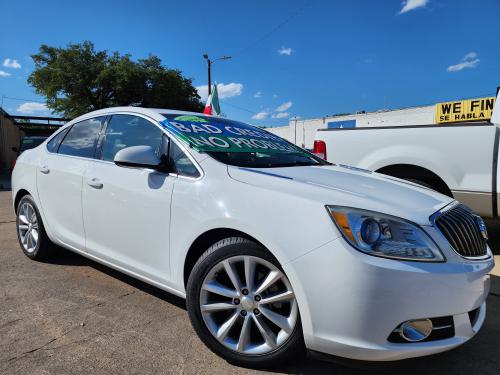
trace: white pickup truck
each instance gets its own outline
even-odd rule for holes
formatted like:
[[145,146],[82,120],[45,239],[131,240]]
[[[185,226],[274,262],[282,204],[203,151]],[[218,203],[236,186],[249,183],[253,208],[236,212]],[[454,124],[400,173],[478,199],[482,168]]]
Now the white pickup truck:
[[[447,125],[424,125],[408,126],[319,129],[316,134],[314,152],[331,162],[365,169],[408,180],[428,187],[461,201],[470,207],[478,214],[485,217],[500,217],[500,174],[498,161],[500,128],[500,105],[495,105],[490,123],[467,123]],[[500,103],[498,95],[495,103]]]

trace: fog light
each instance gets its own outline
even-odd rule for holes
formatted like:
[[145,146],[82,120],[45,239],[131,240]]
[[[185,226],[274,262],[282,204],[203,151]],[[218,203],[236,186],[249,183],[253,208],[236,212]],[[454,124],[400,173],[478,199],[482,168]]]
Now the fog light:
[[399,333],[401,337],[407,341],[412,342],[418,342],[426,339],[431,333],[433,329],[433,325],[430,319],[420,319],[416,320],[410,320],[405,322],[401,325]]

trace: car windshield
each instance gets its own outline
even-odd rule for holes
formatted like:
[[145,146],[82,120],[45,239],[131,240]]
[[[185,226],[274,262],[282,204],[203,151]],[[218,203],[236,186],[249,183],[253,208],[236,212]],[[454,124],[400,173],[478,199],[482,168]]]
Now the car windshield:
[[277,136],[262,129],[243,123],[222,118],[196,115],[162,114],[167,118],[161,124],[177,136],[177,138],[199,152],[204,152],[213,158],[225,164],[243,167],[256,168],[264,168],[329,165],[329,163]]

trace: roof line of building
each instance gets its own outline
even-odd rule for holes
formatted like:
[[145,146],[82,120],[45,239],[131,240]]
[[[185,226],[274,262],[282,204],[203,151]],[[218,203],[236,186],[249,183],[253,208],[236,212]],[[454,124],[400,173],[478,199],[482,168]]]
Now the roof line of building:
[[[404,110],[411,109],[415,109],[434,106],[439,103],[444,103],[442,102],[434,102],[436,103],[431,103],[423,105],[411,106],[399,108],[385,109],[381,109],[373,111],[360,111],[356,113],[348,113],[328,115],[317,117],[300,118],[294,119],[293,117],[289,119],[289,122],[294,121],[308,121],[324,119],[331,119],[340,117],[355,116],[373,114]],[[451,100],[448,101],[457,101],[473,99],[490,95],[494,97],[494,92],[489,94],[484,94],[480,96],[477,95]],[[281,127],[279,126],[270,126],[273,127]],[[285,125],[280,126],[288,126],[289,124]]]

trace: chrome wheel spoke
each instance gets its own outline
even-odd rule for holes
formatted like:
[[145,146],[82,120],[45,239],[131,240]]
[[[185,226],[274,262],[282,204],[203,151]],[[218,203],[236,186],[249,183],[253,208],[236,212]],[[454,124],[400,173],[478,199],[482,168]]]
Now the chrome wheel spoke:
[[30,234],[31,234],[32,239],[34,242],[36,247],[36,243],[38,242],[38,231],[37,231],[34,229],[32,229]]
[[230,298],[236,298],[239,296],[239,292],[235,290],[228,288],[214,280],[210,281],[210,282],[203,284],[202,288],[207,291],[218,295]]
[[260,312],[268,319],[287,333],[291,333],[293,327],[291,327],[289,323],[288,318],[284,316],[274,312],[271,310],[265,307],[261,307]]
[[244,256],[244,261],[245,281],[246,287],[249,291],[253,291],[254,289],[255,271],[256,265],[254,261],[248,256]]
[[228,333],[235,323],[239,315],[237,311],[231,315],[229,319],[224,322],[220,327],[217,332],[217,338],[220,340],[224,340]]
[[291,300],[295,298],[293,291],[288,291],[281,293],[265,298],[262,299],[259,304],[261,305],[268,304],[276,302],[279,302]]
[[20,230],[22,230],[27,231],[29,228],[30,227],[26,224],[19,224],[18,226]]
[[210,304],[205,304],[201,306],[201,311],[204,312],[209,312],[220,311],[234,309],[237,307],[233,304],[229,303],[212,303]]
[[23,244],[27,245],[25,246],[29,245],[27,244],[29,236],[30,230],[28,230],[25,234],[23,238],[22,239]]
[[223,265],[225,270],[233,285],[236,290],[239,291],[242,289],[241,284],[239,280],[239,277],[235,272],[230,262],[227,259],[223,261]]
[[31,236],[31,231],[27,234],[26,238],[27,236],[27,249],[29,250],[33,247],[32,242],[33,244],[32,234]]
[[247,347],[250,340],[251,330],[250,332],[251,326],[251,315],[247,315],[244,319],[238,341],[237,348],[238,351],[244,351],[245,347]]
[[28,219],[27,218],[24,214],[20,214],[19,217],[19,221],[26,225],[30,224],[29,223]]
[[255,294],[260,294],[267,289],[282,277],[282,273],[280,271],[276,270],[271,270],[267,276],[257,289],[255,290]]
[[262,318],[255,315],[252,315],[255,323],[261,335],[265,342],[270,348],[274,349],[276,346],[276,341],[272,332],[272,331],[263,320]]

